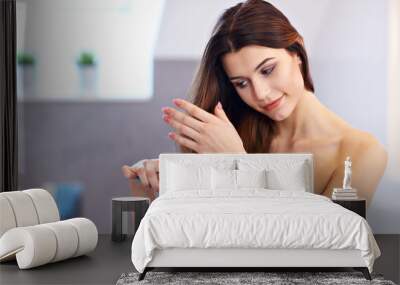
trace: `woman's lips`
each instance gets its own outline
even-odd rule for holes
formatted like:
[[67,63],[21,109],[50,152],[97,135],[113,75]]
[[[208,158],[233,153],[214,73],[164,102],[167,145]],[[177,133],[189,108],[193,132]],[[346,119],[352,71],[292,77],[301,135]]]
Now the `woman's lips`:
[[282,101],[283,96],[283,94],[280,98],[269,104],[264,107],[264,109],[267,109],[265,110],[270,111],[274,109],[279,106],[281,101]]

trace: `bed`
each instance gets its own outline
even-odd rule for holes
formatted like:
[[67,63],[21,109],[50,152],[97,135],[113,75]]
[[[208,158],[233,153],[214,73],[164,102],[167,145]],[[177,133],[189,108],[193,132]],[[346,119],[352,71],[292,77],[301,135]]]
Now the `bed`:
[[313,193],[314,169],[312,153],[268,154],[198,154],[164,153],[159,155],[160,163],[160,195],[151,204],[140,224],[133,239],[131,255],[133,264],[140,274],[139,280],[143,279],[147,271],[157,268],[233,268],[243,272],[250,268],[293,267],[342,267],[350,267],[362,271],[366,279],[370,280],[374,262],[381,254],[367,221],[357,214],[334,203],[327,197]]

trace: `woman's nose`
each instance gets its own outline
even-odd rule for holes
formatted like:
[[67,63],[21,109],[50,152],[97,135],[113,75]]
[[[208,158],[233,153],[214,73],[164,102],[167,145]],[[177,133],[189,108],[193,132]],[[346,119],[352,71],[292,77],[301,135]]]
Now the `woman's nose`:
[[261,101],[265,102],[267,98],[269,93],[270,93],[270,88],[265,84],[255,84],[254,87],[254,96],[257,101]]

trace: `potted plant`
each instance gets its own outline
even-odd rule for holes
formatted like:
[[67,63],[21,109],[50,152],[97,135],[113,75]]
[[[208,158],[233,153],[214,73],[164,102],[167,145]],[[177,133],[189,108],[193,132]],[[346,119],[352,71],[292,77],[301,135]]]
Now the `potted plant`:
[[92,67],[96,65],[94,54],[90,52],[85,51],[81,53],[78,59],[78,65],[82,67]]
[[22,51],[18,51],[16,59],[17,63],[17,97],[29,97],[33,96],[34,90],[34,79],[35,73],[34,69],[35,65],[35,59],[32,53]]
[[87,97],[88,96],[96,96],[97,80],[97,62],[94,53],[89,51],[84,51],[80,53],[80,54],[77,60],[77,65],[79,70],[80,84],[81,91],[83,96]]

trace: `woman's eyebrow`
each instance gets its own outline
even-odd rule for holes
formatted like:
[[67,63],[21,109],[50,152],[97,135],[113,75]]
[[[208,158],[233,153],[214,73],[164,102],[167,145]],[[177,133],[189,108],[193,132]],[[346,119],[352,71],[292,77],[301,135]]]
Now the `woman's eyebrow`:
[[[256,71],[264,64],[270,60],[274,59],[274,57],[269,57],[271,58],[266,58],[257,65],[254,69],[254,71]],[[233,77],[229,77],[230,80],[238,79],[240,78],[244,78],[241,76],[235,76]]]
[[271,58],[267,58],[265,59],[255,67],[254,71],[257,71],[263,64],[272,59],[275,59],[273,57]]

